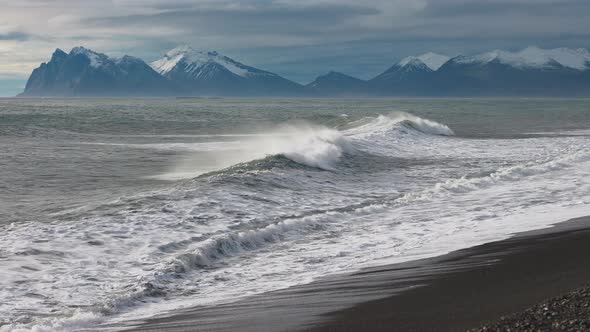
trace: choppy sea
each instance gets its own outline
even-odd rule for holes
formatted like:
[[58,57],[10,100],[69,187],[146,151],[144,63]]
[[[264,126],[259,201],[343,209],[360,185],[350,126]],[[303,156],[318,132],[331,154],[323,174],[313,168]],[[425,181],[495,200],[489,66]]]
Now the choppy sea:
[[308,282],[326,275],[353,271],[365,267],[417,259],[504,238],[515,232],[537,229],[578,216],[590,215],[590,99],[189,99],[0,99],[0,331],[49,330],[75,330],[151,316],[185,307],[212,305]]

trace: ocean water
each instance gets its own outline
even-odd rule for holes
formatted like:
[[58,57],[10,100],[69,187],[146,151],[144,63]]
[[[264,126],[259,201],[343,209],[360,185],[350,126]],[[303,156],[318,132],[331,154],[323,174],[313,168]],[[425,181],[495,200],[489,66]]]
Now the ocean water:
[[311,281],[327,275],[354,271],[360,268],[417,259],[504,238],[515,232],[542,228],[573,217],[590,215],[590,99],[179,99],[94,99],[48,100],[0,99],[0,331],[77,330],[116,324],[132,318],[156,316],[183,307],[212,305]]

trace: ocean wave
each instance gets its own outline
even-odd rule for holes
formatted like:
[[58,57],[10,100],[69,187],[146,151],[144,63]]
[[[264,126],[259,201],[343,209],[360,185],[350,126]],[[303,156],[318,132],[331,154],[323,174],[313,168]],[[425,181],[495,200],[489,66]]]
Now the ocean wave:
[[524,178],[575,166],[579,162],[589,161],[590,157],[585,150],[572,152],[559,158],[508,167],[502,167],[491,173],[475,177],[464,176],[437,183],[425,189],[411,192],[386,200],[369,202],[320,212],[305,216],[290,218],[255,229],[225,233],[210,238],[192,249],[172,258],[163,269],[157,275],[157,279],[164,279],[157,282],[165,285],[167,281],[191,270],[214,267],[220,261],[252,251],[258,250],[270,245],[289,239],[297,238],[313,232],[323,231],[330,227],[339,227],[348,220],[361,216],[384,212],[400,206],[437,198],[447,195],[463,194],[477,190],[487,188],[496,184],[518,181]]
[[429,199],[439,195],[450,194],[459,194],[489,187],[499,182],[517,181],[527,177],[544,174],[549,172],[556,171],[574,166],[578,163],[590,160],[590,156],[585,148],[576,151],[572,151],[558,158],[506,167],[500,168],[484,176],[470,177],[466,175],[459,178],[451,179],[437,183],[432,187],[422,191],[409,193],[396,200],[400,202],[406,203]]
[[[177,180],[195,178],[201,175],[226,169],[235,165],[263,159],[272,156],[283,156],[294,162],[305,166],[332,171],[336,169],[343,154],[355,154],[355,144],[359,139],[367,141],[365,147],[389,140],[391,135],[401,134],[453,136],[454,132],[446,125],[410,114],[397,112],[390,115],[381,115],[348,123],[348,129],[339,130],[325,126],[309,124],[287,125],[280,126],[272,130],[254,135],[237,135],[241,140],[206,142],[131,143],[101,142],[93,142],[84,144],[102,145],[138,149],[150,149],[160,151],[173,151],[185,153],[166,173],[154,176],[154,178],[165,180]],[[200,153],[208,153],[206,158],[196,156]],[[417,142],[408,142],[409,145]],[[230,137],[230,135],[220,135]]]
[[197,248],[189,252],[180,255],[171,260],[166,270],[166,273],[181,273],[198,268],[210,267],[220,260],[246,252],[255,250],[270,244],[282,241],[288,232],[295,232],[301,235],[311,230],[315,230],[324,229],[329,221],[336,222],[341,213],[333,212],[328,212],[321,215],[314,215],[296,219],[289,219],[266,226],[260,229],[250,230],[234,233],[227,233],[208,239]]
[[227,233],[210,239],[191,252],[183,254],[174,259],[167,271],[169,272],[182,273],[191,269],[211,266],[220,260],[249,251],[259,249],[266,245],[282,241],[286,233],[293,232],[303,235],[311,229],[320,230],[348,219],[352,216],[359,216],[377,213],[399,206],[436,198],[442,195],[462,194],[489,187],[495,184],[520,180],[524,178],[572,167],[577,163],[590,160],[590,156],[584,150],[576,151],[556,159],[539,162],[500,168],[486,175],[475,177],[464,176],[437,183],[427,189],[407,193],[401,196],[392,198],[390,201],[374,202],[365,206],[355,206],[350,209],[343,208],[323,212],[299,218],[292,218],[258,229],[235,233]]
[[[176,148],[180,151],[187,151],[191,149],[202,149],[201,152],[208,152],[206,156],[190,153],[177,160],[168,172],[157,176],[157,178],[175,180],[181,179],[194,178],[208,174],[218,174],[221,170],[241,169],[234,166],[246,163],[251,163],[271,157],[282,156],[296,163],[309,167],[332,171],[335,170],[340,159],[345,153],[352,153],[354,149],[349,139],[337,130],[321,126],[303,124],[295,126],[282,126],[274,131],[259,137],[251,137],[242,141],[218,142],[198,145],[188,142],[186,147],[179,144],[166,144],[165,149]],[[154,149],[162,149],[160,145],[156,146],[150,145]]]
[[[210,232],[207,240],[181,242],[181,237],[168,238],[160,248],[171,247],[164,250],[168,255],[139,280],[128,283],[129,287],[117,291],[108,303],[102,300],[101,307],[111,309],[80,315],[76,314],[70,319],[41,322],[33,330],[67,329],[71,325],[73,330],[87,323],[91,325],[99,324],[105,316],[120,312],[120,308],[133,306],[167,294],[178,294],[177,289],[179,280],[192,280],[188,273],[198,273],[233,264],[236,260],[248,259],[249,254],[270,251],[288,242],[296,242],[304,238],[325,234],[338,234],[343,232],[343,228],[360,220],[374,219],[382,213],[399,212],[397,208],[424,201],[442,199],[483,189],[499,184],[508,189],[513,181],[528,182],[526,178],[568,168],[576,167],[577,163],[588,161],[590,157],[585,148],[577,146],[563,151],[560,155],[532,161],[509,167],[500,167],[490,172],[466,175],[430,185],[426,188],[409,192],[401,196],[382,198],[356,205],[344,204],[344,207],[323,210],[315,209],[306,215],[299,215],[278,220],[272,219],[274,223],[254,227],[255,223],[248,225],[248,230],[227,229],[222,232]],[[354,149],[348,150],[351,138],[339,132],[318,133],[312,129],[310,135],[315,136],[309,140],[320,140],[320,144],[333,145],[344,153],[355,153]],[[258,161],[259,165],[246,165],[246,168],[275,167],[283,167],[291,160],[282,152]],[[167,229],[154,223],[154,234],[161,234]],[[336,154],[334,160],[326,156],[326,160],[336,163],[341,156]],[[322,152],[317,155],[328,156],[332,153]],[[15,329],[28,330],[23,326],[19,327],[15,325]],[[403,121],[397,121],[397,125],[404,126]],[[37,252],[27,252],[30,257]],[[326,147],[326,151],[332,151],[332,147]],[[279,146],[284,151],[285,146]]]
[[453,136],[455,135],[452,129],[445,125],[432,120],[426,119],[404,112],[396,112],[389,115],[382,115],[372,118],[366,118],[356,122],[352,128],[346,130],[345,133],[348,136],[363,136],[379,134],[406,129],[412,130],[423,134],[443,136]]
[[[366,153],[374,153],[372,146],[390,143],[392,136],[398,137],[398,144],[406,144],[414,146],[420,142],[410,141],[409,133],[414,138],[421,135],[434,136],[453,136],[454,132],[447,126],[431,120],[421,118],[408,113],[395,113],[391,115],[382,115],[350,123],[347,129],[338,130],[322,126],[307,125],[291,126],[284,126],[260,138],[242,141],[242,147],[233,150],[231,156],[225,155],[216,159],[222,163],[213,169],[216,171],[226,169],[237,164],[251,162],[273,156],[282,156],[294,162],[305,166],[332,171],[338,168],[339,162],[344,154],[355,155],[358,149],[367,149]],[[194,167],[195,163],[191,162],[185,163],[184,168]],[[199,175],[206,173],[202,171]]]

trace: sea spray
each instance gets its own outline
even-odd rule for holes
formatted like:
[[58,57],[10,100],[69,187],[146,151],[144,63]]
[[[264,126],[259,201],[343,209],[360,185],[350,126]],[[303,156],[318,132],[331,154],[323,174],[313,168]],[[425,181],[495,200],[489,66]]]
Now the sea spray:
[[446,136],[453,136],[455,135],[452,129],[445,125],[431,120],[422,118],[405,112],[395,112],[388,115],[379,115],[376,117],[368,117],[354,122],[352,127],[344,131],[344,134],[348,136],[363,136],[381,134],[398,130],[402,127],[406,127],[424,134]]
[[[175,180],[185,178],[192,178],[207,173],[223,169],[237,164],[260,159],[270,156],[281,155],[295,162],[305,166],[327,170],[334,170],[343,154],[352,152],[353,148],[347,138],[338,131],[327,127],[302,123],[297,125],[284,125],[258,136],[242,137],[241,141],[215,142],[216,150],[203,150],[210,149],[213,143],[209,143],[205,146],[196,146],[192,143],[187,147],[178,146],[179,150],[202,149],[197,152],[207,151],[207,154],[195,154],[187,153],[174,164],[169,172],[158,176],[162,179]],[[167,148],[174,147],[168,144]]]

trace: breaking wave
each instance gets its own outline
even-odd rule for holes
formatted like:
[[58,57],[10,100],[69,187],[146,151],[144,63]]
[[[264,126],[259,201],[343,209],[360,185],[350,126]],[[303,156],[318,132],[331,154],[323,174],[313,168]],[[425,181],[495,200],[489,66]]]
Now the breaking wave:
[[454,136],[455,134],[452,129],[445,125],[437,122],[419,117],[408,113],[401,112],[397,112],[390,115],[380,115],[374,118],[367,118],[357,121],[356,125],[345,131],[345,133],[352,136],[363,135],[372,135],[382,133],[399,131],[403,128],[407,134],[407,130],[429,135],[450,136]]
[[397,138],[398,142],[414,145],[418,143],[409,139],[420,139],[419,136],[453,136],[454,132],[447,126],[431,120],[425,119],[406,113],[395,113],[391,115],[382,115],[349,123],[348,128],[339,130],[322,126],[306,124],[284,126],[257,136],[244,137],[239,141],[200,143],[186,143],[130,145],[131,148],[146,148],[170,150],[207,152],[212,153],[213,164],[204,166],[202,159],[197,160],[189,156],[178,162],[171,171],[159,177],[163,179],[172,179],[193,178],[207,173],[219,171],[235,165],[262,159],[273,156],[282,156],[298,164],[314,168],[331,171],[336,170],[339,162],[344,154],[354,154],[358,148],[368,148],[370,153],[371,144],[380,144],[389,142],[393,138]]
[[[396,137],[401,140],[421,135],[453,136],[454,132],[446,125],[407,113],[396,112],[389,115],[380,115],[348,123],[347,128],[339,130],[319,125],[305,124],[280,126],[272,130],[258,134],[228,135],[217,135],[216,138],[240,138],[236,140],[190,143],[177,142],[169,143],[153,143],[133,144],[94,142],[85,144],[114,146],[135,149],[146,149],[184,153],[184,157],[176,162],[168,172],[153,177],[164,180],[177,180],[194,178],[207,173],[220,171],[235,165],[262,159],[273,156],[282,156],[294,162],[306,166],[331,171],[336,169],[343,154],[354,154],[356,147],[368,147],[372,144],[379,144]],[[208,153],[210,158],[194,157],[195,153]],[[417,144],[408,140],[406,144]]]
[[381,201],[368,201],[364,204],[324,211],[305,216],[286,219],[261,228],[235,232],[231,232],[212,237],[201,243],[196,247],[171,259],[163,270],[158,274],[158,278],[170,279],[172,273],[176,277],[180,274],[196,269],[209,268],[228,258],[264,248],[287,239],[291,240],[302,237],[310,233],[324,231],[332,227],[342,227],[344,223],[358,217],[387,211],[403,205],[411,204],[415,202],[435,199],[445,195],[463,194],[495,185],[520,180],[524,178],[573,167],[580,162],[590,161],[590,157],[585,150],[579,150],[556,159],[500,168],[488,174],[474,177],[465,176],[436,183],[431,187]]

